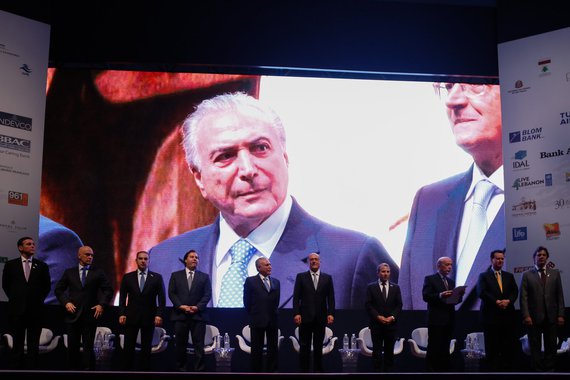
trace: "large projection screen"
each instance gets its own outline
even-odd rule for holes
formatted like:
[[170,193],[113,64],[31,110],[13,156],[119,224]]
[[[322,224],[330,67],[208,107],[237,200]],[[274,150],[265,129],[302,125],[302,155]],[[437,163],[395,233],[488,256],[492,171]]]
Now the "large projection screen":
[[[444,101],[438,98],[430,81],[413,81],[294,77],[288,76],[136,72],[131,71],[97,71],[56,69],[48,92],[41,214],[77,232],[83,243],[94,247],[97,264],[105,267],[116,289],[124,272],[134,269],[134,253],[139,250],[147,250],[165,239],[213,222],[217,212],[202,200],[183,159],[178,126],[201,100],[226,92],[244,91],[266,102],[281,116],[287,133],[287,151],[289,159],[289,192],[307,212],[328,223],[367,234],[380,241],[398,267],[401,263],[409,214],[415,194],[423,186],[469,170],[474,160],[455,143]],[[61,259],[61,267],[77,264],[74,254]],[[322,262],[322,270],[326,272],[336,264],[331,260]],[[433,265],[425,268],[425,276],[436,271]],[[375,267],[370,267],[370,277],[375,278]],[[162,273],[167,284],[170,273]]]

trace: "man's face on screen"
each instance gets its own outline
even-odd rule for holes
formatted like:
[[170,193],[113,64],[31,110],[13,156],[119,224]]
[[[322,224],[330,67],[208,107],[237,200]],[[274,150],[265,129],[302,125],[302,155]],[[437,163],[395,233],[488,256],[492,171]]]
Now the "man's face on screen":
[[283,202],[287,193],[288,179],[288,158],[274,128],[265,121],[261,121],[252,116],[248,116],[229,111],[214,113],[205,118],[198,127],[196,138],[197,144],[197,152],[201,166],[200,170],[193,171],[196,182],[204,197],[213,203],[221,212],[226,220],[239,235],[246,235],[271,215]]
[[447,83],[444,99],[447,113],[455,139],[457,145],[474,157],[484,152],[490,154],[496,154],[501,151],[501,129],[502,131],[500,92],[498,85],[485,85],[453,84]]

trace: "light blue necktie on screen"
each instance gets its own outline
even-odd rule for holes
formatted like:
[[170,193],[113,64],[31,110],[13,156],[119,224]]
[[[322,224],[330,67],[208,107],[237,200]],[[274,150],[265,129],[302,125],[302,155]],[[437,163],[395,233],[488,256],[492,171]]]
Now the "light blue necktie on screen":
[[218,307],[243,307],[243,288],[245,280],[247,276],[247,267],[250,259],[257,250],[248,241],[241,239],[230,248],[231,263],[229,268],[222,280],[220,298],[219,297]]
[[481,180],[476,185],[474,190],[472,214],[467,236],[465,244],[457,261],[457,272],[456,283],[460,285],[464,284],[477,254],[488,229],[487,218],[487,208],[496,188],[494,184],[486,180]]

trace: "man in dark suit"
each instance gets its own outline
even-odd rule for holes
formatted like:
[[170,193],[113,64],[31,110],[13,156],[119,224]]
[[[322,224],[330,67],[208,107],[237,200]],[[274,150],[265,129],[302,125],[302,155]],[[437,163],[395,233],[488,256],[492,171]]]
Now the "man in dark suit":
[[[402,299],[400,289],[397,284],[390,282],[390,266],[384,262],[377,266],[377,272],[378,280],[368,285],[365,307],[370,319],[369,324],[373,346],[373,355],[374,369],[379,372],[383,369],[386,372],[392,372],[394,363],[394,347],[396,336],[396,326],[402,307]],[[382,369],[382,362],[384,365]]]
[[453,295],[453,290],[455,287],[455,281],[449,277],[452,267],[452,259],[448,257],[440,257],[437,262],[437,272],[424,278],[424,282],[422,291],[423,299],[427,303],[428,337],[427,357],[426,358],[428,370],[437,372],[448,371],[450,367],[450,354],[449,349],[455,325],[455,304],[446,300]]
[[299,327],[300,363],[300,370],[307,373],[310,368],[311,341],[312,339],[313,372],[323,372],[322,359],[322,351],[326,325],[330,325],[334,322],[335,306],[335,294],[332,276],[320,270],[320,255],[314,252],[309,254],[308,259],[310,270],[297,274],[293,294],[293,312],[295,325]]
[[206,328],[206,322],[204,314],[212,294],[210,277],[206,273],[196,270],[199,260],[198,253],[194,250],[190,250],[184,256],[185,269],[173,272],[169,280],[168,295],[173,305],[171,321],[174,321],[177,367],[179,371],[186,371],[188,338],[191,333],[195,356],[194,365],[194,371],[205,371],[204,350],[204,344]]
[[267,355],[266,372],[276,372],[278,368],[278,311],[280,295],[280,284],[279,280],[271,276],[272,267],[270,261],[266,258],[258,258],[255,263],[258,271],[258,275],[248,277],[244,284],[243,300],[245,308],[249,316],[249,323],[251,334],[251,368],[253,372],[261,372],[263,368],[263,354],[264,340],[267,340]]
[[518,295],[518,287],[512,273],[502,270],[505,259],[504,250],[495,250],[491,252],[491,267],[487,271],[480,273],[477,284],[477,293],[481,300],[481,317],[484,329],[485,351],[488,369],[494,372],[499,371],[512,371],[513,356],[516,351],[517,343],[516,329],[518,325],[514,305]]
[[160,327],[163,322],[163,315],[166,299],[163,279],[160,274],[148,270],[149,254],[145,251],[139,251],[136,255],[137,270],[125,274],[121,282],[119,302],[119,324],[125,326],[125,342],[124,346],[125,362],[125,369],[129,370],[133,369],[134,358],[137,336],[140,330],[141,338],[139,364],[139,370],[150,370],[150,365],[152,340],[155,326]]
[[255,260],[261,256],[271,260],[275,277],[282,278],[281,305],[290,304],[294,282],[292,274],[305,270],[307,253],[319,251],[322,258],[332,263],[329,273],[334,277],[339,289],[337,304],[343,308],[361,308],[364,301],[366,285],[375,278],[368,269],[380,262],[388,262],[393,269],[392,278],[397,281],[396,265],[378,240],[364,234],[329,225],[308,214],[288,193],[288,159],[284,126],[275,112],[253,97],[238,93],[221,95],[202,102],[183,124],[184,144],[187,161],[195,181],[203,196],[219,210],[220,214],[213,224],[171,238],[152,248],[153,268],[163,274],[171,271],[175,261],[173,257],[180,256],[190,247],[206,253],[203,257],[204,272],[211,274],[213,282],[213,307],[242,307],[242,297],[233,298],[235,302],[225,301],[223,281],[233,262],[232,247],[244,241],[252,247],[245,263],[246,267],[238,285],[242,289],[245,278],[256,274]]
[[[81,246],[78,251],[78,265],[65,270],[61,278],[56,285],[54,293],[66,312],[65,316],[68,332],[68,353],[70,367],[75,370],[95,370],[94,342],[98,319],[103,315],[105,307],[109,306],[114,293],[109,281],[103,270],[92,266],[94,255],[93,249],[88,246]],[[81,344],[84,350],[81,354]]]
[[[557,346],[557,326],[563,327],[565,320],[565,307],[562,283],[560,272],[552,267],[546,267],[549,256],[547,248],[539,246],[533,254],[535,267],[523,273],[520,289],[520,307],[523,319],[523,323],[527,328],[531,354],[532,366],[535,371],[554,371]],[[544,358],[541,351],[542,341],[541,336],[544,340]]]
[[[465,172],[423,187],[415,195],[409,219],[407,236],[403,251],[398,282],[403,292],[404,309],[422,310],[426,307],[420,292],[425,271],[440,256],[450,257],[455,263],[454,279],[457,285],[467,285],[467,294],[460,306],[464,310],[478,309],[479,299],[475,290],[478,275],[488,268],[488,252],[506,245],[504,210],[504,192],[500,90],[498,85],[461,84],[455,83],[434,83],[434,89],[444,102],[456,144],[473,158],[474,164]],[[469,233],[477,224],[482,234],[474,233],[470,238]],[[473,216],[480,215],[481,207],[484,216],[480,219]],[[478,189],[482,190],[480,197]]]
[[[33,239],[29,237],[23,237],[18,240],[17,245],[20,256],[5,263],[2,276],[2,287],[8,298],[8,308],[10,331],[13,337],[12,366],[17,369],[36,369],[38,363],[39,343],[43,320],[44,301],[49,293],[51,280],[48,266],[43,262],[34,258],[35,250],[35,244]],[[25,344],[27,353],[27,364],[24,360],[25,352]]]

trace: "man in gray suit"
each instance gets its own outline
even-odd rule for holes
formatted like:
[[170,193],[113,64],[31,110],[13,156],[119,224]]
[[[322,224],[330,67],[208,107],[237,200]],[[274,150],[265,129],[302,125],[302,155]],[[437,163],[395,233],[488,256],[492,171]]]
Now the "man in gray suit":
[[191,332],[195,352],[194,371],[205,371],[204,352],[204,342],[206,330],[206,321],[203,314],[212,294],[210,277],[205,273],[196,270],[199,260],[198,253],[194,250],[190,250],[184,256],[185,269],[172,273],[169,283],[168,295],[173,305],[171,321],[174,321],[177,367],[180,372],[186,370],[188,336]]
[[[520,289],[520,307],[523,318],[523,324],[527,327],[531,354],[532,366],[535,371],[554,371],[557,346],[557,326],[563,326],[565,321],[564,312],[565,306],[560,272],[553,268],[547,268],[546,264],[549,257],[549,252],[545,247],[539,246],[533,254],[535,267],[523,273]],[[544,358],[541,352],[541,334],[544,339]]]

